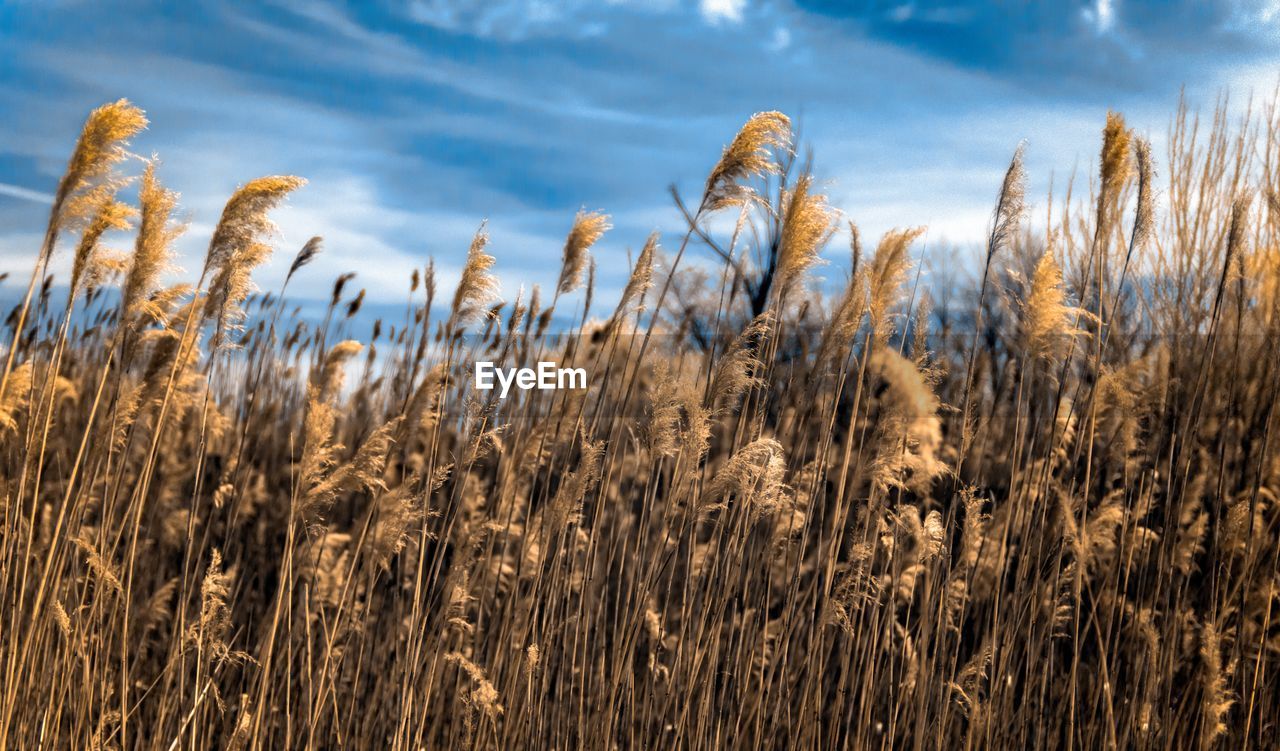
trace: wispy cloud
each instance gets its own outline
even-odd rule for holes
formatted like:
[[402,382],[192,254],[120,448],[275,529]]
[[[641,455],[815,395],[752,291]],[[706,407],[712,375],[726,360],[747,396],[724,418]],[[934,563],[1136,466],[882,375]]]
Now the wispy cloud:
[[746,0],[700,0],[699,5],[702,16],[709,22],[713,24],[727,23],[742,23],[744,10],[746,6]]
[[54,198],[52,194],[25,188],[18,186],[0,182],[0,196],[4,196],[15,199],[48,205],[52,203]]
[[[434,254],[446,280],[481,220],[488,220],[506,289],[555,282],[545,259],[556,258],[574,212],[583,206],[609,211],[616,227],[596,249],[603,286],[619,283],[626,254],[654,229],[676,234],[681,224],[666,195],[668,183],[695,192],[723,145],[751,112],[780,108],[794,115],[831,200],[872,237],[890,227],[929,224],[933,240],[966,241],[982,237],[1002,169],[1015,145],[1026,137],[1034,190],[1089,164],[1105,108],[1119,108],[1149,132],[1162,129],[1181,85],[1210,100],[1221,83],[1261,81],[1272,60],[1255,45],[1257,23],[1277,23],[1262,5],[1156,7],[1136,0],[1009,12],[1003,5],[916,1],[852,12],[833,0],[501,0],[492,4],[430,0],[399,7],[284,0],[264,5],[183,5],[162,17],[89,6],[68,10],[13,9],[0,37],[11,58],[0,70],[0,114],[7,126],[0,166],[0,271],[26,268],[21,255],[42,230],[46,203],[85,113],[100,102],[126,95],[148,110],[154,125],[133,144],[139,154],[159,153],[163,182],[182,193],[181,208],[194,223],[181,244],[183,266],[196,268],[222,203],[238,184],[263,174],[296,173],[311,180],[279,213],[278,257],[258,275],[264,289],[277,283],[294,249],[314,233],[327,236],[326,250],[296,294],[324,296],[330,276],[357,269],[372,299],[398,299],[409,271]],[[1202,40],[1174,42],[1169,29],[1198,21]]]

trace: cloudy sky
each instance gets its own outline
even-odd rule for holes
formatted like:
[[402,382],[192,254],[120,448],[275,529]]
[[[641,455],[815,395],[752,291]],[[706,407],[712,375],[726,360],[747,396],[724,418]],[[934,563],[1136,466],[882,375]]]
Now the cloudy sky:
[[[1233,1],[1044,3],[840,2],[833,0],[422,0],[395,5],[289,1],[261,4],[172,4],[164,12],[126,3],[0,3],[0,271],[27,273],[43,227],[46,206],[86,111],[104,101],[126,96],[147,111],[153,125],[133,143],[136,153],[161,156],[161,179],[179,192],[190,229],[181,246],[186,269],[195,269],[224,199],[239,183],[266,174],[295,173],[311,180],[277,216],[281,229],[277,258],[257,276],[264,289],[277,285],[296,248],[312,234],[324,235],[327,251],[295,294],[323,298],[334,275],[353,270],[374,300],[402,300],[409,270],[435,255],[447,290],[475,227],[488,218],[505,290],[554,282],[562,240],[578,207],[612,213],[615,228],[597,248],[604,296],[622,281],[628,252],[656,228],[674,245],[681,227],[665,188],[672,183],[695,193],[723,146],[750,113],[775,108],[793,115],[831,201],[872,238],[892,226],[928,225],[926,248],[982,237],[1002,172],[1018,142],[1025,140],[1034,196],[1091,167],[1105,111],[1118,108],[1159,147],[1182,88],[1193,106],[1209,107],[1225,88],[1235,101],[1271,95],[1280,74],[1280,2]],[[830,254],[844,258],[839,239]]]

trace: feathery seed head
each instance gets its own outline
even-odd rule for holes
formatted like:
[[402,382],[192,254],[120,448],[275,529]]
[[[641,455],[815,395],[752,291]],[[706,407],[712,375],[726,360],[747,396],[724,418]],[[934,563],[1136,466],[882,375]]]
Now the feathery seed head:
[[1105,222],[1106,213],[1118,197],[1131,173],[1130,146],[1132,135],[1126,126],[1123,116],[1109,110],[1103,132],[1103,142],[1100,154],[1100,176],[1101,180],[1098,199],[1098,221],[1100,226]]
[[587,264],[590,248],[611,227],[608,215],[598,211],[587,212],[581,209],[577,214],[564,246],[562,257],[562,268],[557,285],[557,293],[566,294],[581,286],[584,270]]
[[8,431],[16,428],[18,424],[16,416],[18,412],[26,407],[32,386],[32,361],[25,361],[10,372],[9,377],[5,382],[3,391],[0,395],[0,437]]
[[133,208],[117,200],[113,191],[103,190],[97,200],[97,205],[83,232],[74,254],[70,285],[71,295],[75,296],[83,290],[87,282],[91,281],[101,238],[106,232],[116,230],[127,230],[137,213]]
[[751,321],[718,360],[712,384],[711,406],[723,402],[725,409],[732,409],[736,398],[751,388],[762,384],[763,363],[758,358],[773,323],[773,313],[766,311]]
[[868,304],[871,324],[877,343],[882,346],[894,332],[888,316],[901,295],[901,287],[911,266],[908,251],[912,242],[924,232],[923,228],[909,229],[894,229],[885,234],[878,245],[869,274],[869,300]]
[[1150,144],[1145,138],[1134,138],[1134,154],[1138,172],[1138,193],[1132,242],[1133,248],[1141,248],[1150,238],[1154,231],[1154,188],[1155,170]]
[[467,702],[492,720],[503,713],[504,709],[498,700],[500,696],[495,686],[485,675],[484,671],[461,653],[454,652],[445,656],[446,661],[458,665],[467,675],[474,684],[467,697]]
[[158,288],[159,279],[172,259],[171,245],[184,229],[181,225],[172,225],[170,220],[178,198],[177,194],[162,187],[155,176],[155,162],[151,161],[144,172],[139,193],[141,216],[133,257],[125,283],[122,298],[122,308],[127,319],[135,319],[143,313],[156,313],[147,307]]
[[700,510],[705,511],[715,507],[705,502],[726,500],[730,495],[750,504],[752,519],[779,509],[791,501],[791,489],[783,483],[786,470],[785,450],[774,438],[761,438],[745,446],[732,456],[708,484]]
[[[313,261],[318,256],[322,249],[323,245],[323,238],[319,236],[312,236],[299,251],[291,265],[286,278],[286,284],[296,272]],[[416,287],[417,273],[416,268],[414,272],[415,285]]]
[[1091,314],[1079,308],[1067,304],[1061,269],[1050,247],[1045,251],[1037,265],[1030,283],[1030,287],[1023,305],[1023,326],[1028,354],[1035,358],[1041,358],[1052,362],[1061,356],[1061,346],[1073,336],[1085,333],[1075,325],[1076,318],[1092,318]]
[[1000,248],[1005,247],[1017,231],[1019,223],[1025,210],[1025,188],[1026,176],[1024,165],[1025,142],[1018,146],[1005,175],[994,212],[992,231],[987,248],[988,262]]
[[828,207],[825,196],[811,193],[812,177],[806,173],[800,177],[792,191],[787,196],[782,223],[777,271],[777,288],[779,297],[785,294],[798,280],[804,272],[819,260],[818,252],[834,231],[832,210]]
[[234,254],[242,251],[247,246],[259,243],[261,238],[274,232],[275,227],[267,215],[290,193],[306,184],[304,179],[292,176],[267,176],[250,181],[237,189],[227,202],[213,234],[206,254],[205,271],[212,271],[226,265]]
[[489,239],[483,223],[474,237],[469,249],[467,259],[453,301],[449,328],[463,324],[483,314],[489,304],[496,300],[499,286],[496,278],[490,271],[496,261],[495,257],[484,252]]
[[720,160],[712,170],[707,180],[702,205],[705,210],[716,210],[744,202],[753,193],[741,181],[777,172],[777,166],[772,156],[771,149],[789,149],[791,145],[791,123],[789,117],[779,112],[772,111],[754,114],[743,126],[733,140],[724,150]]
[[284,199],[289,193],[305,184],[305,179],[291,176],[270,176],[254,180],[240,187],[228,201],[213,235],[207,252],[204,271],[213,275],[203,315],[216,321],[211,348],[215,352],[227,342],[226,334],[245,317],[240,305],[252,289],[251,273],[269,258],[272,248],[262,240],[276,229],[268,217],[268,212]]
[[347,363],[363,349],[363,345],[358,341],[346,340],[335,345],[330,349],[318,374],[313,383],[321,400],[326,402],[336,396],[341,390],[344,378],[344,369]]
[[89,194],[101,178],[106,177],[113,167],[127,157],[126,142],[147,126],[147,120],[143,111],[124,99],[101,106],[91,112],[84,124],[81,134],[56,191],[50,218],[50,234],[55,235],[65,220],[87,217],[98,203]]
[[874,482],[882,491],[895,486],[921,492],[928,489],[933,480],[948,468],[938,455],[942,445],[941,421],[938,416],[939,402],[916,365],[888,347],[880,347],[872,354],[870,368],[884,384],[882,417],[878,428],[880,435],[873,470]]
[[1228,680],[1223,671],[1219,631],[1212,622],[1206,621],[1202,627],[1200,645],[1201,669],[1201,707],[1202,715],[1201,736],[1202,748],[1212,748],[1217,738],[1227,731],[1225,717],[1233,702],[1228,689]]
[[608,325],[609,330],[615,328],[621,320],[627,314],[632,303],[641,298],[652,285],[654,259],[658,246],[658,233],[654,232],[648,238],[638,256],[630,276]]

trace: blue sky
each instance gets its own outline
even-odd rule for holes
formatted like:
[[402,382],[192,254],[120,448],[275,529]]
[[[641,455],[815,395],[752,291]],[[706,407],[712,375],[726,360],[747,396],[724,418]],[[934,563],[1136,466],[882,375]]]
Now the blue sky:
[[[1192,104],[1207,107],[1228,86],[1236,100],[1272,93],[1280,70],[1280,2],[1270,2],[895,3],[818,0],[517,0],[344,4],[316,0],[259,4],[167,4],[164,10],[126,3],[3,3],[0,11],[0,269],[25,277],[43,228],[44,209],[86,111],[104,101],[125,96],[147,110],[153,125],[133,143],[138,154],[159,153],[161,179],[178,191],[191,226],[181,245],[184,268],[195,270],[224,199],[240,183],[263,174],[296,173],[311,181],[276,217],[281,228],[277,256],[257,277],[264,290],[276,287],[297,247],[314,233],[326,236],[326,252],[292,295],[324,297],[335,275],[354,270],[374,301],[402,300],[409,270],[435,255],[447,291],[478,223],[487,218],[506,297],[522,285],[553,285],[563,238],[578,207],[608,211],[616,228],[597,247],[603,300],[624,281],[627,253],[656,228],[674,246],[681,226],[665,188],[672,182],[692,194],[742,121],[756,110],[781,109],[794,117],[833,205],[860,224],[871,241],[889,227],[928,225],[927,247],[970,243],[984,234],[1003,169],[1019,141],[1026,140],[1033,201],[1041,211],[1048,183],[1091,168],[1105,111],[1118,108],[1159,147],[1183,85]],[[830,247],[838,278],[847,253],[839,237]]]

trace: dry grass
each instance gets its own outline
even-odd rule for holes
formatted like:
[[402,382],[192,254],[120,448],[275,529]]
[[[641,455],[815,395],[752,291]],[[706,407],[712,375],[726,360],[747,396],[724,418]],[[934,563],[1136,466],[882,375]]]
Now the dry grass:
[[[1280,120],[1269,110],[1233,128],[1220,112],[1206,128],[1180,110],[1162,166],[1116,114],[1107,117],[1095,190],[1060,202],[1047,230],[1026,223],[1021,149],[1000,186],[980,280],[926,291],[914,270],[918,229],[889,232],[865,260],[855,227],[850,280],[832,301],[811,284],[812,270],[838,222],[806,167],[795,175],[789,119],[777,112],[754,116],[714,166],[672,257],[649,237],[607,322],[590,320],[592,246],[609,227],[604,213],[575,217],[549,308],[539,294],[500,304],[486,233],[478,231],[448,311],[437,310],[434,265],[412,275],[404,320],[377,321],[369,342],[349,340],[363,300],[341,278],[320,324],[287,316],[282,290],[254,294],[250,275],[271,251],[270,211],[303,181],[277,176],[247,182],[228,202],[195,285],[163,286],[179,205],[148,162],[136,210],[121,202],[127,141],[146,124],[141,112],[122,101],[92,113],[69,162],[25,298],[12,313],[0,397],[0,661],[0,748],[1236,748],[1280,745],[1280,629],[1276,628],[1280,461],[1274,439],[1280,355]],[[470,379],[478,358],[509,366],[550,359],[588,369],[590,387],[577,391],[478,392]],[[54,309],[44,267],[63,244],[75,248],[70,300]],[[134,253],[119,257],[99,247],[102,235],[137,223]],[[322,243],[315,237],[297,254],[288,276],[302,283]],[[707,221],[721,211],[739,219],[725,238]]]

